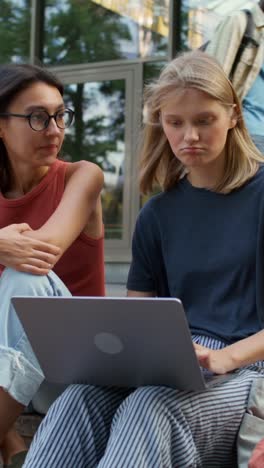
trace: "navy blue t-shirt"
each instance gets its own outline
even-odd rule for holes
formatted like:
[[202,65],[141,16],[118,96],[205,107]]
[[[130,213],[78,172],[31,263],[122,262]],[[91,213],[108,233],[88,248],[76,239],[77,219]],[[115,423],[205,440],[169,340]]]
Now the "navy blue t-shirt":
[[263,328],[264,318],[264,260],[263,255],[264,237],[264,168],[262,165],[254,177],[241,188],[228,194],[220,194],[208,190],[193,187],[185,177],[171,190],[158,195],[149,200],[139,214],[133,238],[132,251],[132,260],[127,285],[128,290],[155,292],[157,296],[178,297],[184,304],[191,332],[219,338],[227,343],[231,343],[255,333]]

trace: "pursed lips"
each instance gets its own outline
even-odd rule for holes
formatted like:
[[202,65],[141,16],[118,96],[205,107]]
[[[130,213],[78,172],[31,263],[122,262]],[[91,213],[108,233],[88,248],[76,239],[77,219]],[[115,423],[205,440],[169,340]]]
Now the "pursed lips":
[[200,147],[196,147],[190,146],[192,147],[185,147],[181,148],[181,151],[202,151],[205,149]]

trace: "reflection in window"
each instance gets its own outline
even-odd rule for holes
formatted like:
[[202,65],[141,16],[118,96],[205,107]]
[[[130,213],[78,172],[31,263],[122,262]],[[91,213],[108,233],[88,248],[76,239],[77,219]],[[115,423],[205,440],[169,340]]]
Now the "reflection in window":
[[88,63],[119,59],[129,59],[159,55],[166,55],[168,47],[168,22],[169,0],[88,0],[84,1],[76,0],[46,0],[44,24],[44,44],[43,57],[45,63],[58,65],[63,64]]
[[125,99],[125,84],[124,80],[109,81],[72,84],[65,87],[64,99],[67,107],[72,108],[75,112],[75,120],[73,125],[67,129],[63,149],[63,159],[71,161],[85,159],[98,164],[104,172],[105,183],[102,195],[103,213],[105,228],[105,238],[121,239],[123,231],[123,187],[124,183],[125,125],[124,109]]
[[0,13],[0,63],[14,62],[17,63],[27,61],[29,57],[30,43],[30,14],[31,0],[1,0]]
[[167,63],[167,61],[159,61],[155,62],[148,62],[144,63],[143,74],[143,83],[146,84],[153,81],[153,80],[158,78],[162,69]]

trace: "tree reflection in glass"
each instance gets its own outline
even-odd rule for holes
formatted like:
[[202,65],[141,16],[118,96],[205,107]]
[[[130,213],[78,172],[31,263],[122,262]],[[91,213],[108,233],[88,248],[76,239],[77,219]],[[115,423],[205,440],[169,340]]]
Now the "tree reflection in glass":
[[31,0],[1,0],[0,5],[0,63],[4,63],[13,62],[17,63],[21,62],[28,61],[30,46],[30,22]]
[[81,63],[89,63],[122,59],[129,59],[161,55],[166,55],[168,48],[168,22],[169,0],[129,0],[125,1],[111,0],[46,0],[44,12],[44,42],[43,59],[46,64],[63,65]]
[[72,108],[75,112],[75,120],[73,125],[67,129],[63,149],[63,158],[72,161],[83,159],[89,160],[96,163],[103,169],[105,177],[105,184],[102,197],[106,238],[122,238],[124,165],[125,147],[125,117],[124,113],[125,97],[125,80],[112,80],[107,81],[72,84],[65,87],[65,100],[66,106]]

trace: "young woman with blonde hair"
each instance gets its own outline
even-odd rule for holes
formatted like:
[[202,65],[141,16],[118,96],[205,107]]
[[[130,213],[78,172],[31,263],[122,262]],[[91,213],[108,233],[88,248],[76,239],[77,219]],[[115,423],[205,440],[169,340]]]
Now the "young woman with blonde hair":
[[[264,274],[264,172],[261,155],[251,141],[244,124],[241,107],[231,84],[218,63],[202,52],[196,51],[180,55],[165,67],[157,81],[146,88],[146,111],[141,154],[141,191],[148,192],[160,185],[162,191],[145,204],[138,217],[133,238],[132,261],[127,284],[129,296],[141,297],[160,296],[179,297],[184,304],[196,353],[210,387],[200,392],[185,392],[162,386],[133,389],[117,389],[86,386],[71,386],[54,404],[40,427],[27,457],[24,468],[61,468],[66,466],[114,468],[146,467],[151,468],[187,467],[232,468],[237,465],[236,438],[245,412],[252,383],[264,375],[264,298],[263,294]],[[222,380],[211,379],[216,374],[223,374]]]
[[178,93],[187,88],[195,89],[207,94],[220,103],[228,110],[233,111],[236,123],[232,131],[228,132],[225,145],[226,157],[226,167],[221,179],[217,181],[214,190],[221,193],[227,193],[243,185],[257,171],[259,163],[263,162],[263,157],[252,141],[246,128],[242,113],[242,108],[239,100],[231,84],[222,72],[220,65],[212,61],[210,56],[196,50],[195,55],[184,55],[177,57],[177,67],[173,61],[165,68],[158,81],[146,87],[145,96],[145,125],[142,137],[140,188],[143,193],[151,192],[156,182],[165,190],[169,190],[184,173],[186,168],[183,162],[176,158],[164,131],[161,118],[161,110],[164,104],[175,96],[175,87]]

